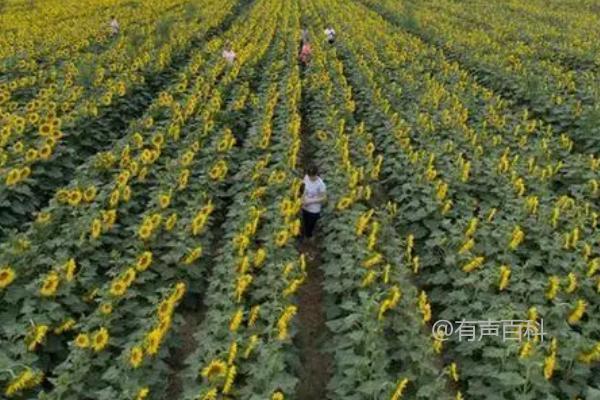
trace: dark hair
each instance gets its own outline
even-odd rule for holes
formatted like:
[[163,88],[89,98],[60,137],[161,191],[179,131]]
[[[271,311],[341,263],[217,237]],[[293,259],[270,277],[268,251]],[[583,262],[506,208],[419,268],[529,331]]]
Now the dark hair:
[[318,175],[318,167],[315,165],[311,165],[306,168],[306,173],[310,176],[314,176]]

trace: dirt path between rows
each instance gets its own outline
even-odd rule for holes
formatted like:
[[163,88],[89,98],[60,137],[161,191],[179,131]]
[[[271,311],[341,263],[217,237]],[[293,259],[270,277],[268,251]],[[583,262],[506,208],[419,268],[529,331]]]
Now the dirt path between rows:
[[[324,291],[323,287],[324,273],[322,269],[321,250],[319,244],[321,240],[321,234],[320,230],[322,226],[319,221],[315,230],[316,237],[311,240],[304,240],[300,247],[300,251],[305,254],[307,262],[307,279],[298,294],[298,317],[299,329],[294,341],[299,351],[301,368],[298,372],[299,381],[296,391],[296,400],[325,400],[327,396],[327,386],[332,374],[332,358],[330,354],[323,351],[323,345],[331,335],[326,325],[326,317],[324,307]],[[314,160],[314,152],[309,139],[312,132],[306,122],[306,108],[309,103],[304,88],[302,92],[300,110],[302,118],[301,133],[302,137],[301,156],[301,166],[305,168]],[[301,74],[303,89],[306,82],[307,70],[303,67]]]

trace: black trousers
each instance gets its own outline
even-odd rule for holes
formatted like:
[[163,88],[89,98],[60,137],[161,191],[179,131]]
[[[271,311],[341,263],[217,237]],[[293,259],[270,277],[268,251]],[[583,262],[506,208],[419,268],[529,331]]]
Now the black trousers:
[[302,221],[303,233],[304,237],[308,237],[309,238],[313,236],[314,229],[318,220],[320,216],[320,213],[315,213],[309,212],[302,208]]

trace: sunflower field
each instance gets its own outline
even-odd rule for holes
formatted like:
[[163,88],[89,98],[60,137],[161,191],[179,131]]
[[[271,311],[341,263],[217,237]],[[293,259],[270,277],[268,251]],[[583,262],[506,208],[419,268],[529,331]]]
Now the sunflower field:
[[[600,4],[595,0],[464,0],[0,0],[0,399],[49,400],[377,400],[424,399],[600,400],[600,171]],[[304,170],[315,164],[328,188],[314,239],[302,238],[302,203]],[[488,334],[474,337],[444,336],[436,327],[440,321],[478,321]],[[512,323],[519,340],[503,337],[495,322]],[[303,39],[311,43],[308,63],[299,59]],[[335,41],[329,42],[324,29],[335,29]],[[226,60],[224,48],[235,52],[233,63]],[[118,32],[111,31],[111,19],[118,20]]]

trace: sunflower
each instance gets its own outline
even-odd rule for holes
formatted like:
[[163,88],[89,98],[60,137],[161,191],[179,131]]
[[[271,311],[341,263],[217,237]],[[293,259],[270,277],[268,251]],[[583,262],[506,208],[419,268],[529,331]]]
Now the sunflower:
[[144,354],[143,352],[143,348],[140,346],[135,346],[130,350],[129,359],[129,363],[134,369],[139,367],[143,361]]
[[171,326],[172,320],[172,319],[170,314],[160,321],[157,327],[157,328],[160,332],[162,337],[167,334],[167,333]]
[[153,256],[152,252],[148,251],[144,251],[138,258],[136,265],[136,269],[141,272],[146,270],[150,265],[152,262]]
[[13,170],[10,170],[6,177],[6,185],[8,186],[12,186],[19,182],[20,178],[20,174],[19,170],[15,169],[11,169]]
[[39,292],[41,296],[47,297],[55,295],[59,285],[60,281],[59,275],[55,271],[51,271],[46,277]]
[[317,135],[318,140],[323,142],[327,140],[328,138],[328,136],[326,132],[322,131],[318,131],[316,135]]
[[23,134],[25,130],[25,124],[24,122],[20,123],[18,122],[20,121],[16,121],[15,126],[15,131],[19,134]]
[[96,219],[93,220],[91,230],[91,236],[93,239],[97,239],[100,235],[101,233],[102,225],[100,220],[96,218]]
[[287,229],[282,229],[284,230],[279,231],[276,236],[275,243],[277,247],[283,247],[287,242],[289,238],[289,233]]
[[109,303],[103,303],[100,307],[100,313],[104,315],[110,315],[112,312],[113,308],[111,304]]
[[35,351],[35,350],[40,343],[41,345],[45,338],[49,328],[48,325],[35,325],[31,330],[29,334],[27,339],[28,343],[28,350],[31,351]]
[[84,333],[80,333],[75,339],[75,346],[79,347],[80,348],[88,348],[90,345],[90,340],[89,335]]
[[7,397],[12,397],[16,394],[32,388],[39,385],[43,381],[44,377],[43,372],[39,372],[35,373],[31,369],[27,368],[20,374],[12,379],[6,388],[4,392]]
[[88,203],[92,202],[95,198],[97,193],[97,190],[95,186],[88,186],[83,193],[83,197],[84,201]]
[[185,187],[187,187],[189,179],[190,173],[189,169],[184,169],[180,174],[178,181],[178,189],[181,190],[185,189]]
[[159,197],[158,202],[161,209],[166,209],[169,205],[171,201],[171,198],[169,194],[161,194]]
[[47,123],[44,123],[40,125],[38,131],[41,136],[47,136],[51,134],[53,130],[53,126],[51,124]]
[[58,335],[59,334],[66,332],[70,330],[75,326],[76,322],[74,319],[71,318],[66,320],[60,325],[54,329],[54,333]]
[[52,147],[46,144],[44,145],[43,145],[39,151],[39,155],[40,159],[44,160],[48,160],[52,154]]
[[162,215],[158,213],[155,213],[151,215],[150,220],[151,224],[155,227],[158,227],[162,219]]
[[164,143],[164,137],[161,133],[157,134],[152,138],[152,144],[157,148],[161,148]]
[[339,201],[337,205],[337,209],[341,211],[347,209],[352,203],[352,199],[349,197],[342,197]]
[[157,310],[157,313],[160,320],[163,320],[169,317],[169,316],[172,312],[174,307],[174,304],[170,303],[171,302],[164,300],[166,301],[162,301]]
[[102,105],[107,106],[109,106],[112,102],[112,97],[110,93],[107,93],[103,95],[100,100],[101,100]]
[[272,395],[271,400],[284,400],[284,394],[280,391],[278,390]]
[[301,225],[301,223],[299,219],[295,219],[294,221],[290,222],[289,226],[289,230],[292,235],[292,236],[296,236],[300,235]]
[[142,135],[138,132],[137,132],[133,134],[132,139],[133,142],[136,147],[139,148],[143,147],[144,143],[144,140]]
[[222,377],[226,374],[227,370],[227,366],[225,362],[219,359],[214,359],[201,371],[201,375],[211,381],[215,380],[217,378]]
[[9,286],[14,280],[16,275],[13,269],[9,266],[5,266],[1,268],[0,269],[0,289],[3,289]]
[[72,206],[77,206],[81,201],[83,197],[83,196],[80,190],[76,189],[69,192],[68,199],[68,203]]
[[112,282],[110,289],[110,294],[116,297],[121,296],[125,293],[127,289],[127,285],[119,279],[117,279]]
[[178,218],[178,217],[177,213],[172,213],[167,219],[165,222],[165,228],[167,231],[171,231],[175,226],[177,222]]
[[109,334],[106,328],[102,327],[95,333],[94,334],[92,338],[92,346],[93,350],[97,352],[101,351],[107,346],[109,339]]
[[216,165],[210,170],[209,175],[212,180],[218,180],[222,175],[222,170],[220,165]]
[[267,256],[266,250],[264,248],[260,248],[255,252],[253,263],[255,268],[259,268],[264,262]]
[[223,394],[229,394],[233,385],[237,372],[237,368],[235,365],[231,365],[228,369],[226,379],[222,391]]
[[124,202],[127,203],[130,199],[131,201],[131,186],[128,185],[123,188],[123,195],[122,197]]
[[187,290],[186,285],[184,282],[180,282],[176,284],[175,289],[173,293],[173,297],[174,301],[178,301],[182,298],[186,291]]
[[[30,124],[34,125],[38,122],[40,118],[39,114],[35,113],[36,112],[32,112],[27,115],[27,118]],[[32,109],[31,111],[33,111]]]
[[184,265],[189,265],[191,264],[199,258],[202,254],[203,250],[201,246],[198,246],[188,253],[182,261]]
[[202,400],[217,400],[218,392],[217,388],[212,388],[202,396]]
[[208,219],[208,215],[204,213],[200,212],[199,212],[193,220],[192,223],[192,233],[193,235],[197,235],[201,233]]
[[22,152],[24,148],[24,144],[20,141],[16,141],[18,142],[15,142],[12,149],[14,153],[18,154]]
[[35,161],[38,157],[38,151],[35,149],[28,149],[26,152],[25,157],[25,159],[27,162],[31,162]]
[[59,140],[63,137],[63,133],[59,130],[55,130],[51,132],[50,137],[51,138],[55,140]]
[[162,334],[159,328],[155,328],[147,334],[145,341],[146,345],[146,352],[150,355],[154,355],[158,352],[162,338]]
[[117,185],[121,187],[127,184],[131,175],[130,171],[126,170],[125,170],[118,175],[117,180]]
[[365,148],[365,154],[370,158],[371,158],[373,153],[375,150],[375,145],[371,142],[369,142]]
[[65,269],[65,278],[67,282],[71,282],[74,278],[77,266],[75,260],[71,257],[66,263],[64,267]]
[[143,124],[146,129],[147,129],[151,128],[154,124],[154,119],[152,117],[148,117],[144,120]]
[[144,168],[141,168],[138,174],[138,181],[142,182],[143,181],[144,181],[148,173],[148,171],[147,167],[142,167]]
[[147,239],[151,236],[153,229],[149,224],[145,223],[143,224],[142,224],[138,230],[138,235],[142,240],[146,240]]
[[31,168],[27,166],[25,167],[20,169],[19,172],[19,180],[21,180],[21,181],[26,179],[30,176],[31,172]]
[[150,391],[148,387],[144,387],[140,389],[139,390],[137,394],[135,400],[142,400],[146,399],[149,394]]
[[118,204],[120,196],[120,192],[118,190],[114,190],[111,194],[109,198],[109,203],[110,207],[116,207]]
[[136,277],[136,270],[133,268],[128,268],[121,279],[121,281],[128,287],[132,284]]

